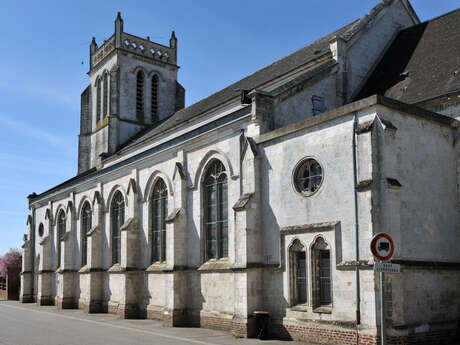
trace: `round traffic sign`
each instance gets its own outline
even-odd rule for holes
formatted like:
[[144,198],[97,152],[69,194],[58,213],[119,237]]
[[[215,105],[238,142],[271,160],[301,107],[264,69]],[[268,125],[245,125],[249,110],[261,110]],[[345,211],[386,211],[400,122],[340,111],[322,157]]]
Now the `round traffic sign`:
[[382,261],[386,261],[390,260],[393,255],[394,251],[394,244],[391,236],[385,233],[377,233],[373,238],[371,242],[370,247],[371,251],[375,257]]

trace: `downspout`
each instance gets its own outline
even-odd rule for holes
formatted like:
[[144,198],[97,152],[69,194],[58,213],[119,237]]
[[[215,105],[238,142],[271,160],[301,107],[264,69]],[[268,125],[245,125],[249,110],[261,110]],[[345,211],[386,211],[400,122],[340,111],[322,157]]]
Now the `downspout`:
[[357,167],[356,148],[357,150],[356,139],[357,117],[356,111],[353,116],[353,126],[352,141],[353,163],[354,192],[354,204],[355,226],[355,262],[356,294],[356,317],[357,337],[358,335],[358,326],[360,323],[360,287],[359,256],[359,217],[358,210],[357,173]]
[[36,275],[35,268],[35,260],[36,262],[35,253],[35,245],[36,235],[35,237],[36,229],[36,212],[34,207],[32,210],[32,221],[33,225],[31,233],[31,241],[32,248],[31,252],[32,260],[32,265],[31,270],[32,274],[31,285],[32,283],[31,290],[31,295],[32,300],[34,300],[35,290],[34,292],[35,286],[35,279],[36,281],[35,273]]

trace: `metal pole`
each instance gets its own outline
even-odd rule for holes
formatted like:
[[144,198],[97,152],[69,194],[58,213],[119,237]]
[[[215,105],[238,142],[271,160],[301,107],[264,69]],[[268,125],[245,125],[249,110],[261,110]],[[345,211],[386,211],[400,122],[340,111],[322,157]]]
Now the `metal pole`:
[[381,345],[385,345],[386,343],[385,335],[385,331],[384,302],[384,272],[380,272],[380,302],[381,306],[380,310],[381,328]]

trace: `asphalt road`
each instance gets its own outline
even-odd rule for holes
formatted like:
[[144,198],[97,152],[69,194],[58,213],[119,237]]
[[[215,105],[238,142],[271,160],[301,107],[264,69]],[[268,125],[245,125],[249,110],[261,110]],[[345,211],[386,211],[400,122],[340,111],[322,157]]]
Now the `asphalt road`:
[[134,345],[155,344],[168,345],[197,344],[201,345],[260,344],[274,344],[294,345],[306,343],[273,341],[261,341],[257,339],[238,339],[227,333],[199,328],[173,328],[163,327],[161,322],[149,320],[123,320],[114,315],[106,314],[87,314],[79,310],[58,310],[54,307],[39,307],[33,304],[22,304],[12,301],[0,301],[0,345],[94,345],[98,344],[117,345]]

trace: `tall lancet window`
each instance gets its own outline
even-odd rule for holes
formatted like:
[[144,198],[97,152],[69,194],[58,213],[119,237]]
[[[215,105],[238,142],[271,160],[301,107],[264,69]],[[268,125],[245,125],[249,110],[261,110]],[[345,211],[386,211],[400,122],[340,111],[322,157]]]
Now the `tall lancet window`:
[[103,108],[102,117],[106,117],[108,114],[108,100],[109,96],[108,91],[108,73],[105,73],[103,79]]
[[151,86],[151,109],[152,123],[154,123],[159,120],[158,119],[158,86],[159,80],[157,75],[153,75],[152,77]]
[[214,160],[207,169],[203,183],[204,194],[205,228],[205,254],[206,260],[213,259],[219,259],[228,256],[228,199],[227,174],[224,165],[218,160]]
[[167,216],[168,201],[167,200],[167,189],[166,185],[162,179],[159,179],[156,183],[153,190],[151,202],[151,214],[152,220],[151,224],[152,226],[151,230],[152,248],[152,263],[157,262],[162,262],[166,261],[166,227],[165,220]]
[[88,201],[86,201],[83,206],[82,208],[81,215],[81,230],[80,228],[81,234],[81,266],[83,266],[87,265],[87,237],[92,225],[91,209]]
[[98,123],[101,119],[101,96],[102,98],[101,91],[101,79],[99,78],[97,82],[97,86],[96,105],[96,123]]
[[58,269],[61,265],[61,243],[63,239],[63,237],[66,231],[66,218],[65,213],[62,209],[58,214],[57,223],[57,239],[56,244],[57,266]]
[[124,211],[125,205],[124,198],[121,192],[117,191],[113,197],[111,204],[111,235],[112,257],[112,264],[119,264],[121,260],[121,244],[120,229],[124,222]]
[[144,74],[142,71],[138,71],[137,75],[136,92],[136,115],[142,119],[143,119],[144,113]]

